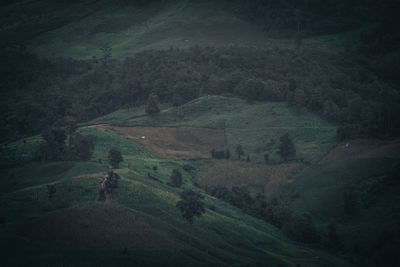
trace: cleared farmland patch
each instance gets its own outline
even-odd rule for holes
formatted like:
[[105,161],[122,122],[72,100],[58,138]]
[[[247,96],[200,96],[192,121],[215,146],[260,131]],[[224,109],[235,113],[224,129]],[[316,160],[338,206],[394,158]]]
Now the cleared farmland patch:
[[130,211],[113,205],[105,204],[95,204],[87,207],[68,209],[33,219],[25,223],[18,226],[18,232],[24,236],[34,240],[40,241],[57,246],[72,248],[89,249],[112,248],[126,248],[130,249],[139,248],[167,248],[172,249],[181,247],[177,241],[154,228],[141,217]]
[[182,159],[205,158],[210,158],[211,156],[210,152],[212,149],[221,150],[225,149],[226,145],[225,131],[221,129],[202,128],[190,127],[144,127],[140,126],[134,127],[121,127],[105,125],[101,125],[90,126],[87,128],[95,128],[115,132],[139,144],[163,157],[172,157]]
[[202,187],[219,186],[224,186],[228,188],[231,188],[235,186],[241,187],[243,186],[249,188],[252,193],[263,193],[267,195],[270,195],[276,191],[281,186],[291,182],[294,176],[304,169],[304,165],[300,163],[288,163],[276,165],[271,165],[257,164],[238,161],[218,160],[214,160],[214,166],[206,173],[198,178],[198,182]]

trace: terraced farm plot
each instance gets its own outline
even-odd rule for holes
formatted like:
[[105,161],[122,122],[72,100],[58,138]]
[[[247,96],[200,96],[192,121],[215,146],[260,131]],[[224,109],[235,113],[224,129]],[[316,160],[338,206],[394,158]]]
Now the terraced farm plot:
[[103,125],[94,125],[89,127],[115,132],[139,144],[163,157],[172,157],[181,159],[210,158],[211,156],[210,152],[212,149],[221,150],[225,149],[226,145],[225,131],[220,129],[201,128],[191,127],[122,127]]
[[244,186],[250,189],[251,192],[256,193],[262,193],[269,195],[276,191],[281,186],[291,182],[293,177],[305,167],[302,163],[290,163],[275,165],[268,165],[248,163],[246,162],[222,160],[216,160],[214,166],[205,174],[199,178],[199,184],[204,187],[207,186],[224,186],[230,188],[234,186]]
[[[259,102],[251,104],[242,99],[232,97],[207,95],[194,100],[177,108],[173,107],[164,109],[158,114],[154,116],[144,115],[138,115],[137,110],[132,111],[129,115],[120,111],[111,114],[107,117],[117,117],[120,119],[114,125],[119,126],[129,127],[138,126],[167,127],[201,127],[225,130],[226,138],[226,145],[232,155],[239,143],[245,151],[245,157],[249,156],[251,162],[265,162],[264,155],[268,154],[270,163],[281,163],[282,159],[277,153],[280,137],[287,132],[296,146],[296,159],[312,163],[317,163],[333,147],[337,144],[336,132],[337,126],[323,120],[314,114],[309,113],[299,114],[284,103],[270,102]],[[92,123],[110,123],[109,118],[105,118]]]

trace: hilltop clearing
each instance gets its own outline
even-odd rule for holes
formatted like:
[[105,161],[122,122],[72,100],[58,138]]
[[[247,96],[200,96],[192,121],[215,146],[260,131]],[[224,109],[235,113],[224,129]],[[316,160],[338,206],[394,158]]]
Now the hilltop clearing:
[[[287,132],[294,142],[297,151],[295,159],[310,162],[316,162],[336,144],[336,125],[325,121],[310,112],[298,113],[292,108],[283,103],[269,102],[260,102],[250,103],[240,98],[221,96],[212,96],[208,95],[199,98],[177,108],[173,107],[162,109],[160,113],[153,116],[147,115],[138,109],[128,110],[120,110],[88,123],[89,125],[107,123],[116,129],[120,127],[153,127],[165,127],[188,127],[220,129],[220,134],[206,143],[216,145],[215,150],[223,147],[222,134],[225,130],[226,140],[226,148],[230,150],[231,158],[238,158],[234,151],[239,143],[243,148],[245,152],[244,160],[248,155],[251,162],[265,162],[264,155],[269,154],[269,162],[281,162],[282,160],[277,153],[280,137]],[[215,130],[204,130],[208,132],[219,133]],[[215,140],[220,140],[216,144]]]
[[206,128],[184,127],[122,127],[106,125],[95,125],[87,127],[115,132],[154,152],[162,157],[173,157],[183,159],[206,158],[211,158],[210,151],[213,149],[224,150],[226,145],[225,134],[224,130]]

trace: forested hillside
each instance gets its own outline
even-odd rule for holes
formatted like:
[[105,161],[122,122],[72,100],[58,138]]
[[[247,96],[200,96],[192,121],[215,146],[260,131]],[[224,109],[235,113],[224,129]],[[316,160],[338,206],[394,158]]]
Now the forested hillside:
[[400,266],[400,212],[398,171],[400,164],[400,34],[398,30],[400,2],[395,0],[267,0],[206,0],[99,0],[93,1],[7,0],[0,4],[0,247],[3,253],[2,266],[322,266]]
[[[397,64],[398,33],[393,26],[395,22],[388,22],[386,14],[393,9],[390,2],[380,3],[375,17],[359,19],[360,23],[372,20],[375,26],[365,28],[359,41],[349,45],[346,51],[337,53],[311,48],[306,45],[270,48],[229,45],[225,47],[195,46],[188,49],[170,48],[163,50],[141,52],[131,57],[114,60],[112,45],[104,43],[95,48],[92,55],[100,55],[89,60],[76,60],[69,58],[41,59],[25,50],[25,44],[5,44],[1,53],[1,108],[2,112],[1,135],[3,141],[39,133],[54,124],[71,119],[83,122],[120,108],[142,105],[151,91],[156,93],[162,102],[180,105],[204,94],[233,94],[252,100],[286,101],[300,110],[307,109],[343,126],[339,132],[339,138],[367,136],[393,136],[399,132],[399,120],[397,114],[399,107]],[[308,14],[307,19],[318,20],[332,17],[349,18],[357,17],[354,10],[363,8],[372,12],[373,3],[336,2],[320,4],[316,1],[309,1],[308,5],[282,1],[266,1],[261,4],[256,1],[248,1],[244,4],[232,3],[228,8],[239,7],[235,12],[245,17],[250,14],[281,20],[286,16],[282,10],[300,9]],[[309,26],[318,25],[325,34],[331,33],[327,24],[307,22]],[[277,29],[290,27],[272,20],[265,22]],[[306,42],[306,36],[314,36],[320,32],[310,29],[308,34],[301,37]],[[265,16],[264,12],[273,12],[278,15]],[[146,7],[161,4],[157,2],[153,4],[147,2]],[[6,37],[6,29],[1,32]],[[323,18],[316,16],[323,13]],[[168,2],[162,4],[168,7]]]

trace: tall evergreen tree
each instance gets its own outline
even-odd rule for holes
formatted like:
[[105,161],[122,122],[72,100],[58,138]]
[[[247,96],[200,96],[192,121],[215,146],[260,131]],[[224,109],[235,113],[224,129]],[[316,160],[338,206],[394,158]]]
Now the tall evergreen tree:
[[148,98],[147,101],[145,109],[146,113],[151,114],[159,113],[160,112],[159,103],[159,99],[157,95],[153,93],[151,93]]
[[109,151],[108,156],[108,160],[112,167],[114,168],[118,168],[121,161],[122,163],[123,159],[123,158],[120,151],[115,148],[113,148]]
[[236,148],[236,149],[235,151],[238,156],[238,157],[240,161],[241,156],[244,155],[244,151],[243,147],[239,144]]
[[177,188],[181,187],[182,183],[182,175],[178,170],[174,169],[173,170],[173,171],[170,177],[171,183],[174,187],[179,187]]
[[296,151],[293,143],[289,137],[288,133],[286,133],[280,137],[280,143],[278,153],[284,160],[286,160],[291,157],[293,157],[296,155]]

